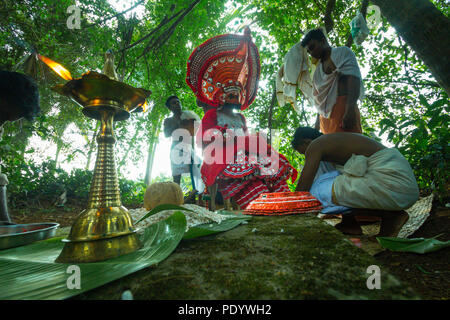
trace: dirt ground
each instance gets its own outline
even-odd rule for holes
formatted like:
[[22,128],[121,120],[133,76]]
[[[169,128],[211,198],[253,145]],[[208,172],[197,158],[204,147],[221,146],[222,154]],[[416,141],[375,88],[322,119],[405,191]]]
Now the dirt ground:
[[[375,255],[374,258],[378,260],[389,272],[397,277],[401,281],[412,288],[425,300],[450,300],[450,248],[446,248],[435,252],[422,255],[410,253],[391,252],[386,250]],[[25,210],[10,210],[12,220],[17,223],[56,222],[60,224],[60,227],[67,227],[71,225],[78,213],[82,211],[84,207],[74,204],[60,208],[51,207],[45,208],[28,208]],[[421,237],[428,238],[443,234],[437,238],[442,241],[446,241],[450,240],[450,208],[445,208],[434,203],[430,216],[420,229],[415,232],[410,238],[416,238]]]
[[[408,283],[423,299],[442,300],[450,300],[450,248],[447,248],[434,252],[426,254],[402,253],[398,252],[384,251],[376,255],[375,258],[383,263],[393,275],[403,282]],[[439,207],[434,204],[430,217],[425,222],[410,238],[430,238],[442,234],[437,239],[441,241],[450,241],[450,208]]]

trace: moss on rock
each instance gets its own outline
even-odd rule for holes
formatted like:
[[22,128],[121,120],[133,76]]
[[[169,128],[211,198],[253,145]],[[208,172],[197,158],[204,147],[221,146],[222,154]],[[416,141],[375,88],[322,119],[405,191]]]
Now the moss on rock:
[[135,299],[411,299],[418,298],[412,290],[403,286],[400,282],[381,268],[381,290],[369,290],[366,285],[368,275],[366,271],[368,266],[379,264],[374,258],[355,246],[334,228],[312,215],[298,215],[294,216],[255,217],[247,224],[217,235],[182,241],[174,252],[165,260],[158,264],[76,297],[76,299],[119,299],[122,292],[126,289],[131,289]]

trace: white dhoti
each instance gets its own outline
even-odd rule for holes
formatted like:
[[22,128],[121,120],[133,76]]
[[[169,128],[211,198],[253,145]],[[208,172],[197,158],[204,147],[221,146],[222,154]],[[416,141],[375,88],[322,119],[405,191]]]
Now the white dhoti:
[[173,141],[171,147],[170,156],[172,175],[176,176],[180,175],[184,173],[190,173],[190,166],[192,163],[192,146],[183,142]]
[[184,173],[190,174],[192,183],[194,189],[201,193],[204,191],[204,185],[201,176],[200,169],[202,161],[196,154],[194,149],[191,144],[175,141],[172,143],[170,155],[172,175],[175,176],[181,175]]
[[336,199],[339,205],[354,208],[359,208],[385,210],[403,210],[408,208],[414,204],[419,198],[419,191],[417,183],[412,170],[408,162],[396,148],[386,148],[375,153],[371,156],[367,157],[360,155],[353,155],[345,164],[342,174],[335,178],[332,187]]

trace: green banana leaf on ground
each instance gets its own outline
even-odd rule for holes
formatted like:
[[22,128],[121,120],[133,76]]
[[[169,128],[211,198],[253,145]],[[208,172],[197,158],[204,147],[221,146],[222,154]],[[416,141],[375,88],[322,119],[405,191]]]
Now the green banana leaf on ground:
[[[69,271],[69,267],[74,264],[63,264],[54,262],[63,247],[62,237],[45,240],[21,247],[0,251],[0,300],[11,299],[33,299],[37,300],[50,299],[65,299],[95,288],[162,261],[170,255],[176,248],[181,240],[186,236],[190,239],[197,237],[230,230],[249,218],[242,215],[235,218],[223,221],[220,225],[214,224],[202,225],[192,228],[186,234],[186,217],[182,212],[178,211],[166,219],[155,224],[148,226],[140,237],[143,247],[135,252],[101,262],[93,263],[78,263],[80,278],[80,288],[70,289],[68,285],[73,271]],[[146,215],[154,214],[163,210],[168,210],[166,204]],[[176,209],[187,210],[184,208],[171,206],[171,210]]]
[[439,235],[432,238],[416,238],[408,239],[388,237],[377,237],[377,240],[381,246],[392,251],[405,252],[409,252],[421,254],[432,252],[442,249],[446,247],[450,246],[450,241],[443,242],[436,239]]
[[[237,214],[226,210],[221,210],[217,212],[230,217],[220,223],[208,223],[195,226],[191,227],[185,234],[182,239],[191,239],[199,237],[206,236],[230,230],[236,227],[240,224],[245,223],[244,221],[250,220],[252,216],[244,215],[241,213]],[[136,224],[155,214],[162,211],[169,210],[174,210],[187,211],[195,213],[195,211],[180,206],[169,204],[163,204],[158,206],[157,206],[146,214],[140,219],[136,223]]]
[[206,236],[226,231],[230,230],[247,221],[251,219],[251,216],[240,214],[235,213],[223,210],[224,211],[219,211],[220,214],[233,216],[223,221],[220,224],[216,223],[208,223],[196,226],[191,228],[187,231],[183,237],[183,239],[191,239],[199,237]]

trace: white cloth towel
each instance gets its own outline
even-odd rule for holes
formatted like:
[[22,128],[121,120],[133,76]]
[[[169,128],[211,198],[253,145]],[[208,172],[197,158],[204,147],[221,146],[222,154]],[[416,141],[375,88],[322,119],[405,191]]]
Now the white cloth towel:
[[287,103],[292,104],[295,110],[300,113],[300,111],[297,105],[296,90],[298,88],[312,107],[314,105],[312,80],[310,75],[311,65],[306,49],[299,42],[290,49],[284,58],[284,63],[277,74],[276,83],[276,89],[277,99],[280,106],[283,106]]

